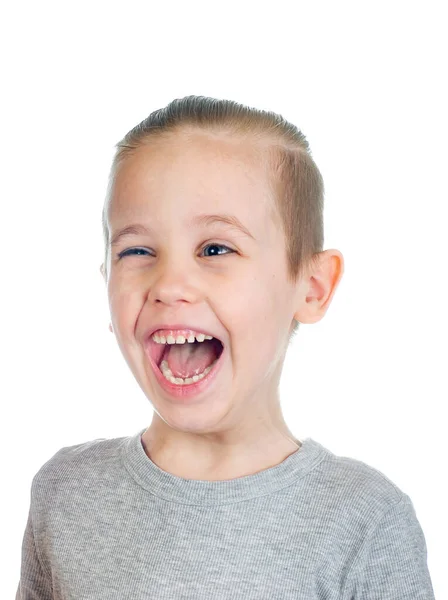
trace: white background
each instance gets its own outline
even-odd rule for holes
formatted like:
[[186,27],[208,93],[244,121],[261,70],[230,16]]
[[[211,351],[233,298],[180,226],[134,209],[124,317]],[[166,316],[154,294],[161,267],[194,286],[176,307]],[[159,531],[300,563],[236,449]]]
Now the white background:
[[448,597],[446,566],[446,438],[448,302],[447,232],[447,25],[442,2],[273,2],[179,3],[91,2],[12,2],[2,8],[0,38],[2,62],[1,158],[2,170],[1,231],[2,403],[1,467],[3,472],[2,515],[2,598],[13,598],[19,580],[21,547],[33,475],[59,448],[98,438],[132,435],[151,422],[152,408],[130,372],[109,329],[109,313],[105,285],[98,269],[103,259],[101,213],[114,144],[138,122],[173,99],[192,94],[231,99],[281,114],[304,131],[325,181],[325,249],[338,248],[345,258],[345,273],[326,316],[318,324],[302,326],[286,359],[280,390],[285,419],[297,438],[312,437],[338,455],[354,457],[380,470],[411,497],[426,538],[429,566],[436,598]]

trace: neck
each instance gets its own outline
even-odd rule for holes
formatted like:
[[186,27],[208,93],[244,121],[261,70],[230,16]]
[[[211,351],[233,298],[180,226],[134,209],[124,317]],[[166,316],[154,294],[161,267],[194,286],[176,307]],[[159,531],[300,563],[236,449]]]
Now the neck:
[[187,479],[214,481],[233,479],[254,474],[277,465],[284,461],[287,457],[300,449],[302,443],[291,435],[283,434],[274,439],[257,440],[257,444],[251,445],[213,446],[188,442],[182,445],[178,440],[174,443],[167,443],[166,438],[156,438],[148,428],[142,436],[142,444],[148,457],[161,469],[173,475]]

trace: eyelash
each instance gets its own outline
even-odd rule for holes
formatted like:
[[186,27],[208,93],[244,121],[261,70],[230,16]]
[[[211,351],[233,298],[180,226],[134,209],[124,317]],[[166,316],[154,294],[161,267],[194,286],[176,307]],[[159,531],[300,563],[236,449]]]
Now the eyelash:
[[[119,260],[126,256],[134,256],[136,255],[131,252],[134,251],[142,251],[147,252],[147,250],[143,248],[132,248],[124,250],[117,255]],[[216,246],[221,248],[225,248],[230,251],[229,252],[224,254],[230,254],[235,252],[236,251],[222,244],[215,243],[211,243],[206,245],[203,249],[213,246]],[[220,254],[218,255],[214,255],[217,256],[221,256]],[[205,258],[209,258],[211,257],[207,257]]]

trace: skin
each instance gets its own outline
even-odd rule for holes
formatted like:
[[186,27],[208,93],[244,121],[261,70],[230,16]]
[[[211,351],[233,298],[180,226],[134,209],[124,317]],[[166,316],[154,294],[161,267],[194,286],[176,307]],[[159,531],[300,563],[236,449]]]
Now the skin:
[[[110,237],[127,224],[140,223],[155,228],[154,235],[130,235],[110,249],[107,278],[103,263],[100,268],[106,283],[111,319],[110,329],[114,332],[121,351],[136,380],[154,408],[152,422],[142,436],[142,443],[148,457],[161,469],[182,478],[212,481],[232,479],[256,473],[279,464],[302,446],[287,427],[282,415],[278,388],[293,318],[307,324],[319,322],[327,311],[343,273],[343,255],[337,250],[327,250],[319,254],[320,263],[294,284],[288,281],[284,237],[278,221],[273,217],[268,175],[256,159],[251,144],[228,136],[210,136],[201,132],[178,133],[172,138],[141,147],[119,167],[111,191],[108,218]],[[143,336],[150,326],[159,322],[200,324],[224,341],[228,354],[218,377],[200,403],[174,403],[159,386],[144,351]],[[223,224],[207,225],[196,228],[187,225],[189,218],[201,212],[234,214],[251,232],[255,240]],[[147,250],[117,260],[118,252],[137,247]],[[221,247],[205,248],[210,243],[227,246],[233,253]]]

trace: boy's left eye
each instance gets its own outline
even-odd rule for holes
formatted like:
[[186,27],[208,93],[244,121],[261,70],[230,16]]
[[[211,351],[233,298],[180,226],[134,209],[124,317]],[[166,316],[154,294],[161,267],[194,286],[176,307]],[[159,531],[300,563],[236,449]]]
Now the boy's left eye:
[[[149,251],[143,248],[131,248],[118,253],[118,258],[120,259],[128,255],[135,255],[136,252],[147,252]],[[214,247],[217,248],[224,248],[230,252],[228,252],[224,253],[226,254],[235,252],[236,251],[224,245],[215,243],[213,243],[206,245],[203,249]],[[215,256],[217,255],[219,256],[221,254],[214,254],[211,256]]]

